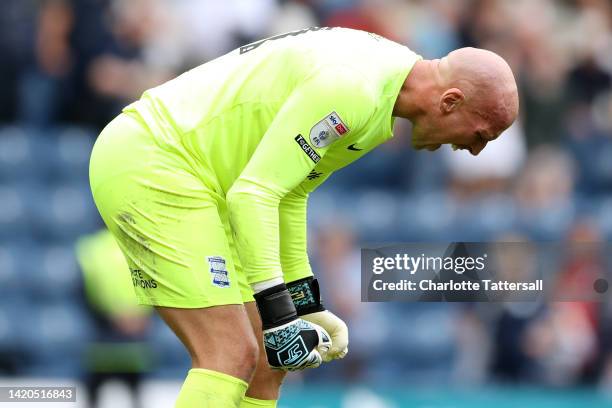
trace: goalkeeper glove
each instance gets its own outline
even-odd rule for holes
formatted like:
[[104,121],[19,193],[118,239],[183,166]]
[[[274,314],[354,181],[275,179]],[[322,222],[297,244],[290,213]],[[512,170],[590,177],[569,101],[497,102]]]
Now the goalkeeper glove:
[[262,322],[263,330],[264,345],[269,365],[273,368],[291,371],[317,367],[322,363],[321,353],[326,353],[331,345],[330,337],[325,330],[317,325],[298,318],[296,310],[285,284],[282,283],[273,287],[264,290],[254,295]]
[[287,286],[297,310],[297,315],[307,321],[315,324],[325,329],[331,337],[331,349],[322,355],[323,361],[328,362],[334,359],[341,359],[348,353],[348,327],[342,320],[332,313],[325,309],[321,301],[319,285],[317,280],[311,276],[303,279],[288,283]]

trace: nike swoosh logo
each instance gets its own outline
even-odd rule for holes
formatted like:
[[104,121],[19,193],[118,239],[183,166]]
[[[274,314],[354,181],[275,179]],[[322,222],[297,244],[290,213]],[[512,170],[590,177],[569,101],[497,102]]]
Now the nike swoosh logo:
[[348,150],[357,151],[361,151],[364,149],[361,149],[354,146],[357,144],[352,144],[347,147]]

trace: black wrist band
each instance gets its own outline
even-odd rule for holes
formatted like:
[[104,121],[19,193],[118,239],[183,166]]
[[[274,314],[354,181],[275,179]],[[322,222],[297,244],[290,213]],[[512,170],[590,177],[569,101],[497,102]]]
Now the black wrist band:
[[298,316],[301,316],[307,314],[326,310],[322,303],[320,293],[319,285],[317,279],[311,277],[307,277],[287,284],[287,288],[290,293],[296,308]]
[[257,306],[262,322],[262,326],[264,330],[279,326],[283,324],[291,322],[297,318],[296,309],[291,298],[291,296],[284,283],[262,291],[254,295]]

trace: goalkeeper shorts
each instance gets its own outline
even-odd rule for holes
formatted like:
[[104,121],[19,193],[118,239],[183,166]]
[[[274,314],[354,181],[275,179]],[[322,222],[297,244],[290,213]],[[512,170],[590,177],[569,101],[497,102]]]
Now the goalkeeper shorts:
[[122,113],[104,128],[95,144],[90,161],[90,181],[94,200],[105,223],[116,239],[127,260],[130,270],[126,271],[125,279],[131,279],[139,304],[181,308],[200,308],[253,301],[252,292],[242,271],[229,223],[228,212],[224,196],[207,184],[205,178],[192,168],[177,149],[158,145],[141,119],[133,113]]

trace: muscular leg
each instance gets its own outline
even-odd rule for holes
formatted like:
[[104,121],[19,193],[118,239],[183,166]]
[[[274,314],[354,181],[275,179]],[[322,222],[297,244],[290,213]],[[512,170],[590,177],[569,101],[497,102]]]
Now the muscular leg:
[[[279,396],[280,387],[285,376],[286,372],[278,370],[273,370],[269,367],[263,346],[260,346],[259,356],[256,369],[246,394],[248,397],[260,400],[277,400]],[[252,328],[253,332],[257,338],[260,345],[263,343],[262,330],[262,326],[255,302],[247,302],[245,306]]]
[[207,308],[187,309],[156,307],[157,311],[186,347],[192,359],[192,367],[182,389],[176,404],[177,408],[239,407],[240,401],[256,367],[259,347],[243,305],[225,305]]

